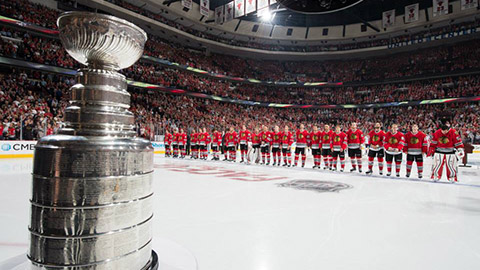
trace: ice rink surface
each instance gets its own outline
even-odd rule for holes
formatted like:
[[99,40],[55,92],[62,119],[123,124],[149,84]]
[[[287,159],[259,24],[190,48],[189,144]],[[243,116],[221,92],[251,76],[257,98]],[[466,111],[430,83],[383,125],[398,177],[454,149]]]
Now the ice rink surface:
[[[357,173],[341,173],[310,169],[312,163],[307,161],[307,168],[288,168],[209,161],[178,160],[156,157],[155,162],[154,184],[156,205],[155,209],[154,242],[171,241],[190,251],[195,256],[199,270],[248,270],[395,269],[480,270],[480,162],[474,160],[472,168],[460,168],[459,184],[450,184],[445,181],[433,184],[429,178],[431,159],[427,159],[424,180],[405,179],[404,164],[401,178],[378,176],[376,165],[373,177]],[[32,166],[31,159],[0,160],[0,262],[26,252],[28,243],[29,198]],[[314,190],[315,185],[303,189],[279,185],[295,180],[334,181],[351,187],[338,191]],[[159,258],[167,254],[159,250]]]

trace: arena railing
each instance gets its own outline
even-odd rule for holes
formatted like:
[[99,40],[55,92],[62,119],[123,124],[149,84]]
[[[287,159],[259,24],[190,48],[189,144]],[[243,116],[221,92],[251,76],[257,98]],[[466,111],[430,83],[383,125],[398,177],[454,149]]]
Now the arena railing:
[[[359,82],[309,82],[287,81],[268,81],[251,78],[245,78],[225,75],[204,70],[173,62],[163,59],[147,55],[143,55],[140,60],[141,62],[157,64],[166,67],[192,73],[199,76],[208,77],[219,80],[223,80],[238,83],[252,84],[282,87],[328,87],[351,86],[363,86],[390,83],[406,82],[439,78],[446,76],[456,76],[477,74],[480,73],[480,69],[467,70],[463,70],[456,72],[447,72],[428,75],[423,74],[418,76],[414,76],[398,78],[392,78],[381,80],[371,80]],[[0,16],[0,23],[30,32],[37,33],[53,38],[58,39],[58,31],[53,29],[49,29],[33,24],[2,16]]]
[[[474,102],[480,101],[480,96],[462,97],[453,97],[438,99],[408,101],[402,101],[378,103],[354,104],[292,104],[278,103],[262,102],[247,100],[235,99],[197,92],[189,91],[184,89],[167,87],[160,85],[153,84],[142,82],[127,80],[129,87],[160,91],[169,94],[178,95],[182,95],[199,98],[219,101],[229,103],[250,106],[255,106],[277,108],[317,109],[346,109],[369,108],[397,107],[400,106],[413,106],[451,103]],[[22,60],[3,57],[0,57],[0,65],[10,66],[14,66],[27,69],[39,70],[48,73],[56,73],[68,76],[75,76],[77,72],[76,70],[29,62]]]

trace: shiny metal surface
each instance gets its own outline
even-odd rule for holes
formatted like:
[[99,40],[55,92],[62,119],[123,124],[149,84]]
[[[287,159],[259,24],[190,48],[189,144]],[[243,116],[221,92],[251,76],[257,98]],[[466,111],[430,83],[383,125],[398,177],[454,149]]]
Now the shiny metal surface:
[[79,12],[69,12],[60,16],[58,22],[61,40],[69,54],[88,67],[80,70],[77,75],[77,84],[72,87],[72,99],[65,111],[65,126],[55,135],[42,138],[36,146],[33,167],[30,230],[30,247],[28,255],[34,269],[148,269],[151,258],[152,195],[153,149],[149,141],[135,137],[133,115],[129,110],[130,98],[125,77],[115,71],[132,65],[142,54],[146,36],[141,29],[128,22],[111,16]]
[[59,30],[59,36],[67,52],[76,60],[81,63],[90,67],[105,69],[112,69],[117,70],[126,68],[132,65],[141,57],[147,37],[146,33],[142,29],[127,21],[116,17],[102,14],[83,12],[65,12],[58,18],[57,23]]

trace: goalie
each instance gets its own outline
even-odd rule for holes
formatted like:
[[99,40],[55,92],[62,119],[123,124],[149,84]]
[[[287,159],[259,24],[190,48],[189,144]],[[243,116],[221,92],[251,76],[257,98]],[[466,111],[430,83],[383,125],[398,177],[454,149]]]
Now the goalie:
[[449,128],[446,124],[442,124],[439,129],[433,135],[430,147],[429,155],[433,156],[432,179],[438,182],[441,178],[444,165],[446,165],[446,175],[448,180],[453,183],[457,181],[458,167],[458,159],[464,157],[464,146],[458,132],[454,128]]

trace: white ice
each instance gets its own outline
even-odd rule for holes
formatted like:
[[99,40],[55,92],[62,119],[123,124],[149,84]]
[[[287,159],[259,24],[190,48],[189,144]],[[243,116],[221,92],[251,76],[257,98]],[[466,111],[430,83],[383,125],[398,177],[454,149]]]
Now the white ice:
[[[306,168],[288,168],[207,161],[177,160],[157,157],[154,181],[156,207],[155,212],[154,241],[171,241],[190,251],[195,256],[200,270],[251,270],[392,269],[479,270],[480,264],[480,162],[475,161],[473,168],[460,168],[459,183],[432,183],[429,177],[431,161],[427,159],[425,177],[421,181],[404,178],[404,166],[401,179],[378,176],[376,165],[374,176],[369,177],[358,173],[336,173]],[[32,166],[31,159],[0,160],[0,261],[26,252],[28,244],[29,197]],[[280,183],[300,179],[332,181],[350,184],[353,188],[331,193],[280,187]],[[167,251],[159,250],[159,256],[169,256]],[[189,269],[186,265],[177,269]],[[311,167],[310,160],[306,167]]]

